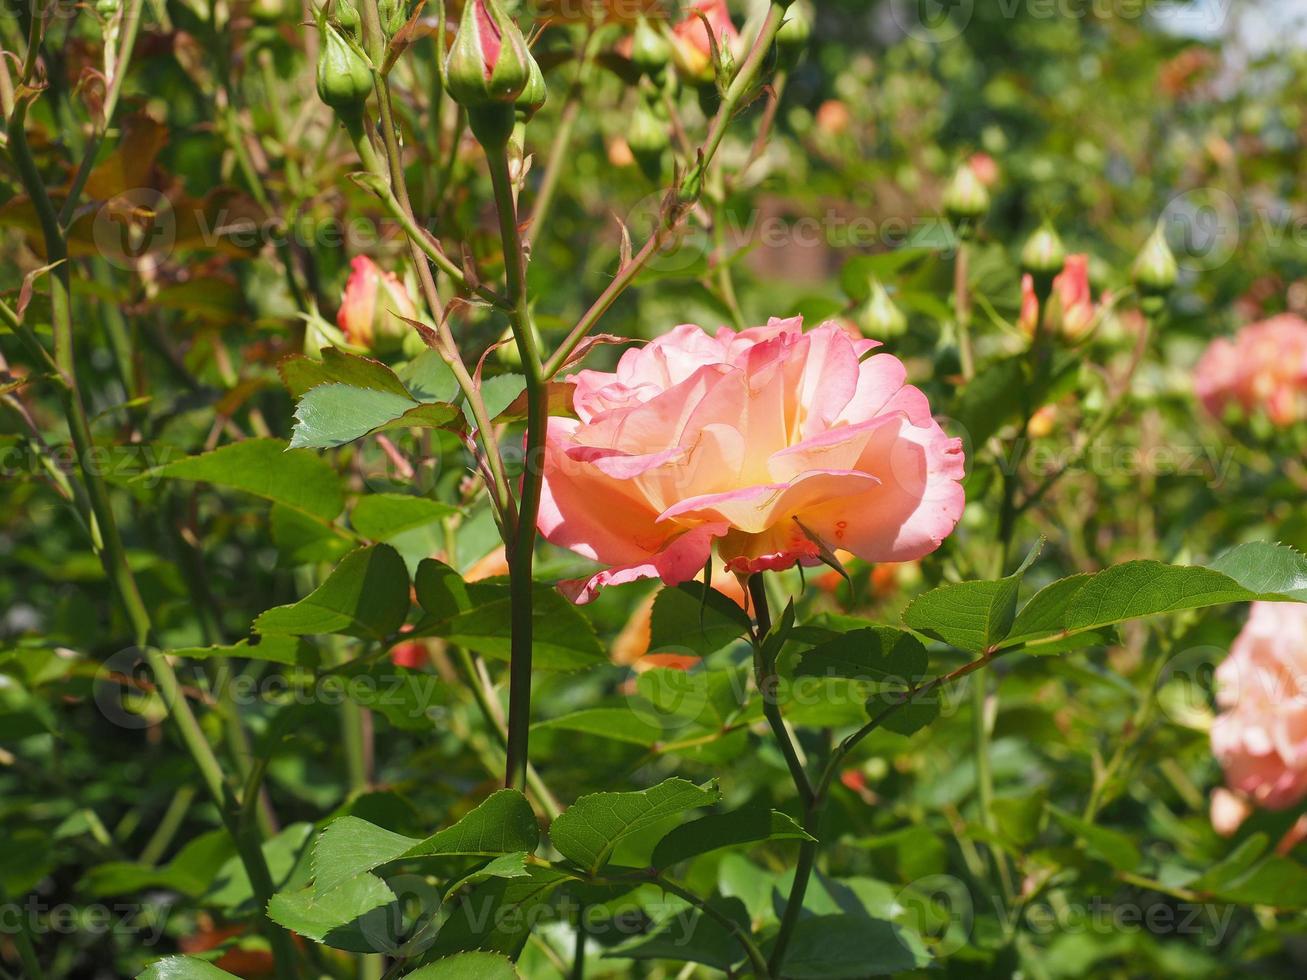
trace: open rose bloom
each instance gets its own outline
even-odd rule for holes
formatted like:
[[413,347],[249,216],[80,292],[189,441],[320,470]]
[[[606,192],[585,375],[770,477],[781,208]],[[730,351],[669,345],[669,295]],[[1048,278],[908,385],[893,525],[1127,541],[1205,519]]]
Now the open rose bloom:
[[1250,618],[1231,648],[1230,656],[1217,669],[1218,703],[1222,710],[1210,731],[1213,751],[1223,767],[1228,788],[1252,803],[1270,809],[1284,809],[1307,797],[1307,605],[1292,603],[1253,603]]
[[1213,416],[1221,418],[1231,411],[1246,416],[1263,414],[1278,426],[1290,426],[1307,418],[1307,322],[1295,315],[1283,314],[1243,328],[1232,341],[1221,337],[1210,345],[1196,368],[1195,388],[1200,401]]
[[693,579],[716,552],[727,571],[741,574],[819,564],[824,549],[842,549],[870,562],[911,561],[935,550],[956,525],[964,505],[962,446],[935,422],[923,392],[905,384],[906,367],[871,341],[852,338],[836,324],[826,323],[805,334],[797,318],[739,332],[724,328],[714,337],[695,325],[681,325],[648,345],[625,352],[615,372],[582,371],[572,378],[577,419],[551,418],[546,446],[540,528],[547,539],[610,567],[586,579],[563,584],[573,601],[589,602],[604,585],[655,577],[672,586]]

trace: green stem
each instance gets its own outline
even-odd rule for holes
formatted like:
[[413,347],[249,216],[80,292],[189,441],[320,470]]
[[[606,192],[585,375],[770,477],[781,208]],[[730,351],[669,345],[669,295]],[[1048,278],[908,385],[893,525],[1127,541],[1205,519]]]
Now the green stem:
[[759,980],[770,980],[772,972],[766,959],[749,934],[732,919],[725,915],[688,889],[662,876],[655,876],[655,883],[667,891],[681,898],[697,908],[724,927],[736,938],[753,968]]
[[763,573],[755,573],[748,578],[748,588],[757,624],[757,635],[754,646],[755,679],[762,698],[764,715],[788,767],[797,792],[805,807],[811,804],[814,794],[811,784],[785,722],[777,698],[779,679],[774,656],[767,655],[764,640],[771,630],[771,620]]
[[525,250],[519,230],[515,198],[506,146],[487,151],[505,258],[507,291],[511,310],[508,317],[524,369],[528,415],[524,464],[517,519],[509,543],[511,617],[510,670],[505,786],[526,788],[530,716],[533,615],[533,562],[543,478],[543,455],[547,426],[547,387],[535,331],[531,322],[527,292]]
[[958,337],[959,353],[963,378],[969,382],[975,377],[975,363],[971,337],[972,305],[970,300],[969,279],[969,262],[970,254],[968,241],[963,239],[958,242],[954,273],[954,295]]

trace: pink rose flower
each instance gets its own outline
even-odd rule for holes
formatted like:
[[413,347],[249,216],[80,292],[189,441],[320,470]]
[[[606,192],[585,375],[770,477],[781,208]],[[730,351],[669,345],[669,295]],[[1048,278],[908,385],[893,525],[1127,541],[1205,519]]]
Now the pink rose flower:
[[[1052,291],[1044,315],[1045,326],[1048,330],[1073,340],[1083,337],[1096,324],[1100,310],[1093,302],[1088,275],[1088,255],[1072,254],[1067,257],[1063,270],[1053,279]],[[1039,318],[1039,305],[1032,276],[1026,274],[1022,281],[1022,302],[1018,325],[1029,337],[1034,335]],[[1103,303],[1107,304],[1109,297],[1104,294]]]
[[1247,416],[1264,413],[1274,425],[1285,427],[1307,418],[1307,321],[1293,314],[1283,314],[1242,328],[1233,340],[1222,338],[1210,344],[1195,370],[1195,388],[1198,398],[1213,416],[1220,418],[1231,411]]
[[402,339],[412,328],[405,320],[417,319],[418,312],[406,289],[393,273],[382,270],[367,256],[356,256],[351,263],[351,271],[337,316],[337,323],[349,343],[368,350],[395,350]]
[[544,461],[544,492],[538,527],[548,540],[610,567],[588,578],[562,585],[573,601],[588,602],[602,586],[657,576],[670,586],[688,581],[703,569],[715,549],[727,571],[741,574],[820,563],[821,548],[840,548],[870,562],[915,560],[936,549],[955,527],[964,505],[962,446],[935,423],[923,392],[905,384],[906,367],[891,354],[869,354],[879,343],[853,338],[832,322],[804,334],[800,317],[739,332],[724,328],[714,338],[695,325],[682,325],[641,349],[628,350],[614,372],[583,371],[572,377],[577,419],[550,418]]
[[1227,788],[1256,804],[1271,809],[1285,809],[1307,796],[1307,605],[1288,603],[1254,603],[1248,622],[1234,642],[1229,656],[1216,671],[1218,705],[1222,709],[1211,728],[1212,751],[1224,769]]
[[[700,0],[689,7],[683,20],[673,27],[674,48],[673,52],[677,67],[692,81],[711,81],[714,75],[712,62],[713,39],[719,47],[727,47],[734,52],[740,41],[740,35],[732,20],[726,0]],[[705,21],[711,26],[711,40]]]

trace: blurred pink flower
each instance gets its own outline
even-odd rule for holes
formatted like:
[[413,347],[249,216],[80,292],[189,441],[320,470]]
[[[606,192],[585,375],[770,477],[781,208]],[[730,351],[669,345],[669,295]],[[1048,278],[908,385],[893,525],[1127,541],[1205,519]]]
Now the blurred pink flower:
[[832,322],[804,334],[800,317],[739,332],[723,328],[715,338],[694,325],[682,325],[644,347],[627,351],[614,372],[583,371],[572,378],[578,419],[551,418],[544,461],[544,493],[539,524],[546,539],[610,567],[587,579],[564,584],[564,591],[577,602],[590,601],[602,586],[658,576],[670,586],[692,579],[716,550],[728,571],[742,574],[819,563],[822,545],[874,562],[915,560],[936,549],[958,522],[964,503],[962,442],[947,436],[933,418],[925,395],[905,383],[906,367],[891,354],[870,354],[877,342],[853,338]]
[[1307,605],[1291,603],[1254,603],[1247,623],[1235,641],[1229,655],[1216,672],[1218,704],[1222,710],[1212,725],[1211,741],[1214,754],[1224,769],[1227,787],[1253,803],[1271,809],[1285,809],[1307,796]]
[[[719,46],[727,47],[734,52],[740,40],[740,36],[732,20],[726,0],[699,0],[689,6],[683,19],[673,27],[674,47],[673,52],[677,67],[692,81],[711,81],[713,77],[713,40]],[[711,38],[705,22],[711,27]]]
[[991,155],[982,151],[978,151],[970,156],[967,162],[976,177],[988,188],[993,188],[998,182],[1000,178],[1000,171],[997,163]]
[[[1051,294],[1044,315],[1044,322],[1047,329],[1073,340],[1084,336],[1094,325],[1099,315],[1099,307],[1094,304],[1088,277],[1088,256],[1083,254],[1067,255],[1063,271],[1055,277]],[[1022,281],[1022,302],[1018,325],[1029,336],[1034,336],[1040,313],[1033,278],[1026,274]],[[1110,298],[1106,293],[1102,299],[1105,305]]]
[[1213,416],[1220,418],[1232,409],[1246,416],[1263,413],[1277,426],[1288,426],[1307,418],[1307,321],[1293,314],[1283,314],[1245,327],[1232,339],[1220,338],[1210,345],[1195,370],[1195,388],[1198,398]]
[[349,343],[368,350],[393,349],[412,328],[405,320],[418,319],[417,310],[406,289],[393,273],[381,269],[367,256],[356,256],[351,263],[351,271],[337,316],[337,323]]

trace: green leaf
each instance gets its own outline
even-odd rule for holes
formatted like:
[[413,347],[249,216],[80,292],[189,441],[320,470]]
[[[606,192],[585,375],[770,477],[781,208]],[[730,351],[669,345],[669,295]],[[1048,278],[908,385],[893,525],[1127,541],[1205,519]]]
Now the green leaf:
[[672,778],[646,790],[631,792],[601,792],[583,796],[554,820],[550,828],[551,842],[564,856],[592,872],[603,866],[617,843],[627,836],[674,814],[714,804],[721,798],[714,781],[700,787],[684,779]]
[[297,398],[296,421],[291,445],[295,447],[330,448],[343,445],[374,432],[401,427],[443,427],[459,416],[458,408],[449,400],[454,395],[428,359],[417,368],[409,368],[410,386],[382,362],[326,347],[319,362],[302,356],[285,359],[279,367],[285,384]]
[[459,512],[457,508],[426,498],[403,494],[370,494],[359,500],[350,514],[350,523],[361,536],[373,541],[386,542],[406,532],[439,522],[446,518]]
[[361,874],[394,860],[418,843],[416,839],[393,833],[355,816],[344,816],[333,821],[319,834],[314,843],[311,865],[314,877],[313,890],[321,896]]
[[494,953],[475,951],[444,958],[405,975],[403,980],[522,980],[511,959]]
[[1232,603],[1254,601],[1307,601],[1307,558],[1282,544],[1254,543],[1239,546],[1216,559],[1210,567],[1170,565],[1155,561],[1135,561],[1113,566],[1095,574],[1072,576],[1049,585],[1032,597],[1020,613],[1005,644],[1037,641],[1044,637],[1103,628],[1138,618]]
[[320,835],[314,847],[315,890],[323,894],[358,876],[395,861],[434,856],[490,857],[519,852],[533,852],[539,844],[539,826],[526,798],[517,790],[503,789],[491,795],[453,825],[423,840],[414,839],[385,830],[357,817],[347,816],[333,821]]
[[337,948],[360,952],[372,951],[372,945],[360,931],[357,922],[373,910],[386,907],[396,900],[395,895],[380,878],[370,874],[361,874],[324,893],[312,886],[293,891],[283,891],[273,895],[267,909],[270,919],[301,936]]
[[996,581],[976,581],[944,585],[920,596],[910,604],[903,614],[903,621],[912,628],[968,652],[986,652],[995,649],[1010,632],[1014,624],[1018,594],[1024,575],[1042,548],[1042,540],[1013,574]]
[[896,684],[909,688],[919,682],[927,670],[928,660],[926,649],[914,635],[889,627],[873,627],[853,631],[811,648],[803,653],[794,674],[801,676],[836,677]]
[[400,856],[404,858],[430,856],[477,856],[490,857],[521,851],[534,852],[539,844],[539,827],[535,815],[525,797],[518,790],[504,789],[494,793],[453,825],[416,844]]
[[402,625],[409,608],[409,577],[403,561],[395,550],[386,544],[355,550],[337,566],[323,583],[308,596],[293,604],[275,607],[264,612],[254,621],[254,629],[260,633],[302,635],[327,634],[336,633],[379,640],[395,632]]
[[291,394],[297,398],[319,385],[335,382],[362,389],[387,392],[409,398],[409,391],[399,377],[382,362],[332,347],[322,348],[320,360],[302,354],[292,355],[283,359],[278,365],[278,370]]
[[663,589],[656,597],[652,614],[650,652],[677,651],[705,656],[725,646],[747,633],[751,625],[749,617],[737,604],[718,591],[696,582],[689,582],[676,587]]
[[231,657],[274,663],[312,667],[318,666],[320,659],[318,650],[297,636],[277,635],[262,636],[257,634],[234,644],[194,648],[182,648],[170,651],[175,656],[196,660]]
[[238,980],[240,979],[206,961],[188,956],[170,956],[153,963],[137,976],[137,980]]
[[1250,592],[1263,596],[1277,595],[1307,603],[1307,557],[1295,549],[1286,545],[1262,542],[1249,542],[1235,547],[1215,559],[1209,567],[1227,576]]
[[458,416],[457,407],[444,403],[421,403],[407,395],[334,383],[320,385],[307,392],[298,402],[295,412],[296,423],[291,442],[292,448],[333,448],[348,444],[367,435],[395,428],[419,427],[440,428]]
[[1136,870],[1142,861],[1142,855],[1130,837],[1121,832],[1090,823],[1051,804],[1047,804],[1047,811],[1066,831],[1076,837],[1088,854],[1109,864],[1118,871],[1131,872]]
[[154,478],[175,479],[208,483],[249,493],[275,502],[325,522],[334,519],[344,507],[344,496],[339,477],[329,464],[314,453],[289,449],[284,441],[276,439],[250,439],[220,447],[210,452],[169,463],[137,478],[137,482]]
[[931,959],[918,939],[891,922],[852,914],[812,915],[799,919],[785,958],[784,973],[786,980],[859,980],[871,976],[881,976],[919,969],[929,965]]
[[[941,710],[938,693],[934,691],[913,693],[905,704],[883,718],[880,727],[888,731],[905,736],[910,736],[938,719]],[[868,704],[868,713],[874,713],[883,709],[885,703],[879,698],[873,698]]]
[[721,814],[711,814],[677,827],[664,836],[655,847],[651,862],[655,868],[664,869],[685,860],[722,848],[772,839],[816,840],[803,830],[793,818],[781,812],[760,807],[754,807]]

